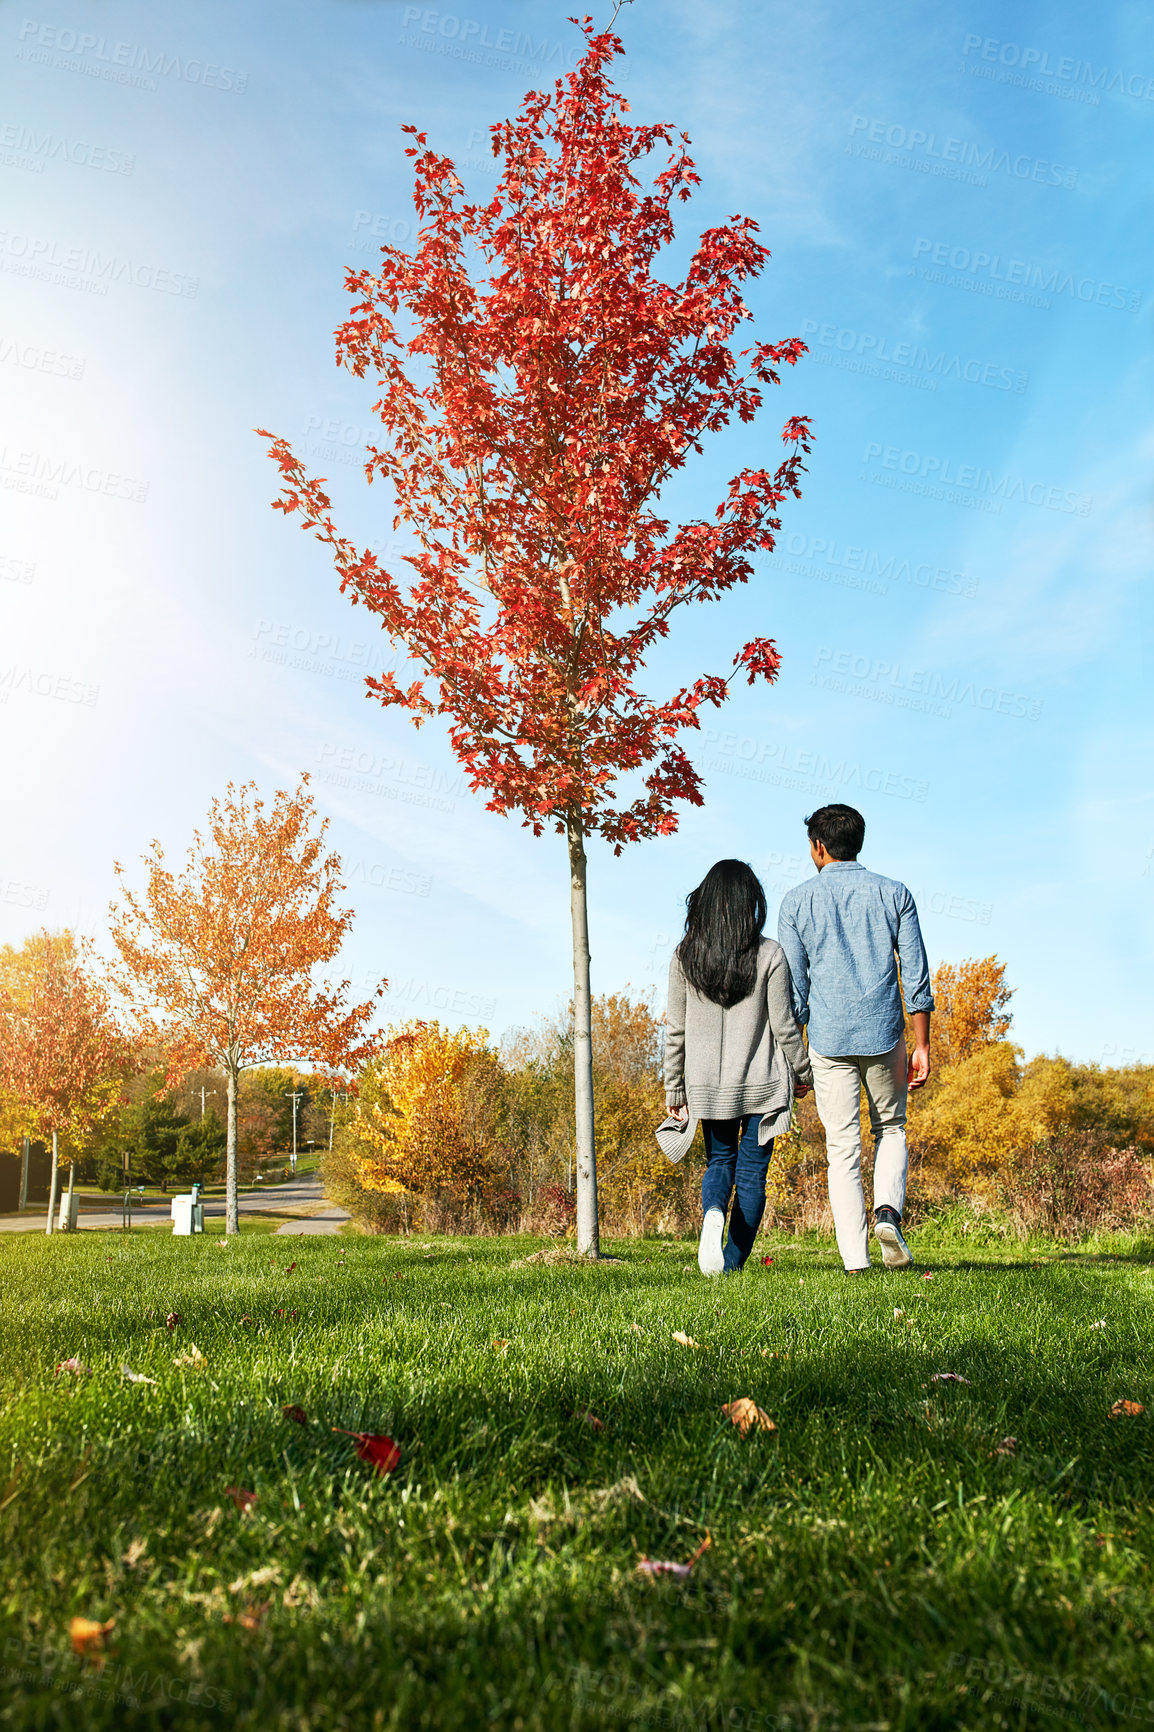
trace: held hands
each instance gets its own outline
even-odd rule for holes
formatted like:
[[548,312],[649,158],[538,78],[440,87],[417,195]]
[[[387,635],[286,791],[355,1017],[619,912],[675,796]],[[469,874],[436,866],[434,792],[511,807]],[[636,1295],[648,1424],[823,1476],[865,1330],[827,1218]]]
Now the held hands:
[[915,1090],[924,1087],[930,1075],[930,1055],[928,1045],[917,1045],[908,1062],[907,1085],[909,1090]]
[[801,1099],[808,1095],[812,1090],[812,1085],[795,1083],[794,1090],[794,1095],[795,1099]]
[[687,1106],[681,1106],[679,1107],[673,1107],[668,1110],[668,1116],[680,1122],[686,1121],[688,1117],[688,1110]]

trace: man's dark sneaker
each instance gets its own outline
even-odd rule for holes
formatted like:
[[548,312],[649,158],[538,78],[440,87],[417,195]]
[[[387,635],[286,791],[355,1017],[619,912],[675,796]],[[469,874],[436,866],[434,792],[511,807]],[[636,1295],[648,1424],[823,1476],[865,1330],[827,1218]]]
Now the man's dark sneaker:
[[888,1269],[900,1269],[908,1267],[913,1259],[902,1234],[900,1224],[900,1217],[894,1209],[884,1206],[876,1211],[874,1232],[882,1250],[883,1264]]

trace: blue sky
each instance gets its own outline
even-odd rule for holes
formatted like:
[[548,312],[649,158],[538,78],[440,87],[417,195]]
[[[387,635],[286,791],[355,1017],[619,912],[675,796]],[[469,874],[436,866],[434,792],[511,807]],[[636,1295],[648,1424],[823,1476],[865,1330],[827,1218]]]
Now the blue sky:
[[[591,859],[594,989],[661,989],[687,892],[718,856],[746,857],[763,876],[772,903],[809,868],[802,819],[818,803],[846,798],[866,813],[866,864],[908,882],[918,897],[932,963],[995,952],[1007,962],[1021,1044],[1100,1063],[1154,1059],[1150,980],[1154,855],[1151,586],[1154,47],[1145,6],[987,6],[635,3],[622,10],[619,79],[639,121],[666,119],[689,132],[703,186],[680,216],[678,263],[699,230],[738,212],[755,217],[774,258],[749,297],[759,337],[804,336],[811,350],[751,427],[732,430],[681,476],[667,503],[680,516],[709,511],[735,469],[772,459],[787,414],[809,413],[817,436],[802,500],[787,508],[778,550],[743,592],[684,621],[654,670],[655,690],[721,670],[749,635],[775,636],[784,659],[777,687],[741,687],[693,748],[709,793],[674,838]],[[346,309],[342,271],[413,230],[402,123],[418,124],[479,192],[494,185],[484,130],[572,61],[579,35],[560,10],[508,0],[441,11],[374,0],[101,4],[7,7],[0,21],[2,80],[0,402],[0,728],[3,732],[0,940],[17,941],[44,921],[102,935],[117,858],[131,869],[154,836],[180,856],[214,793],[250,777],[268,792],[310,770],[358,912],[346,964],[357,984],[390,977],[387,1012],[507,1028],[556,1009],[568,996],[567,871],[562,845],[483,811],[434,725],[418,734],[364,697],[362,679],[391,655],[368,615],[342,601],[322,549],[269,509],[276,481],[254,427],[281,431],[329,478],[342,523],[364,541],[391,540],[389,504],[366,490],[357,465],[373,391],[335,369],[331,333]]]

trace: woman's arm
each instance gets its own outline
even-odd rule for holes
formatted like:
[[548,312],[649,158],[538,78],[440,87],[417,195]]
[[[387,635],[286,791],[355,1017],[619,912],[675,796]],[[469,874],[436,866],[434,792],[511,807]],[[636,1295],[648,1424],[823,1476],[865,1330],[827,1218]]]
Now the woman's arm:
[[686,995],[685,980],[675,951],[670,965],[664,1049],[664,1078],[666,1103],[669,1108],[683,1108],[687,1105],[684,1082],[685,1018]]
[[790,970],[784,950],[779,946],[775,946],[775,954],[771,959],[766,984],[768,1017],[774,1037],[783,1050],[798,1085],[807,1089],[812,1085],[812,1070],[808,1053],[800,1030],[794,1016],[792,1004]]

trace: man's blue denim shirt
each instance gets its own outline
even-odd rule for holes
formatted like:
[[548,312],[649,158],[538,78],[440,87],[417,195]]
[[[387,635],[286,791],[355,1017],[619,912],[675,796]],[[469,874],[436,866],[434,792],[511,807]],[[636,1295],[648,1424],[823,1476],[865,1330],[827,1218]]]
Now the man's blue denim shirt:
[[827,1057],[876,1055],[892,1050],[903,1030],[902,988],[909,1013],[934,1010],[928,964],[913,896],[903,884],[872,873],[855,861],[831,861],[814,877],[788,891],[781,904],[777,933],[790,967],[795,1017],[807,1029],[810,1048]]

